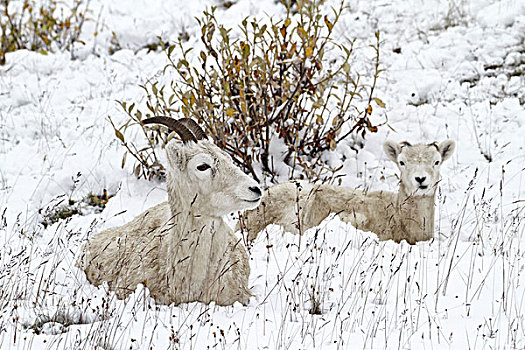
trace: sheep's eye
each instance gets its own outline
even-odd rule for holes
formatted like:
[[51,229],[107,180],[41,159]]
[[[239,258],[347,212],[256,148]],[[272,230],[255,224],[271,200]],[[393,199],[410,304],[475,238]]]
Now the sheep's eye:
[[398,163],[402,166],[403,166],[406,164],[402,161],[401,161]]
[[436,161],[434,165],[436,166],[439,165],[440,162],[438,161]]
[[209,165],[205,163],[202,164],[198,166],[197,167],[198,170],[201,171],[205,171],[211,168],[210,165]]

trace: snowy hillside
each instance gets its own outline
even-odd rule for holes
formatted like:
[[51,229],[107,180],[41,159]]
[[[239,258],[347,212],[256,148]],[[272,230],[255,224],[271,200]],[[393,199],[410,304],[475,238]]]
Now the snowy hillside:
[[[224,3],[217,0],[173,1],[90,1],[93,21],[87,22],[74,61],[69,52],[44,55],[24,50],[6,54],[6,65],[0,67],[0,349],[369,349],[524,349],[525,341],[525,2],[517,0],[439,0],[349,1],[336,30],[339,37],[353,38],[365,61],[376,30],[382,33],[381,63],[384,70],[375,87],[387,110],[372,114],[378,123],[388,117],[388,125],[367,136],[363,149],[356,153],[347,143],[340,143],[329,160],[343,167],[343,186],[393,190],[397,189],[397,169],[381,151],[385,139],[418,143],[454,139],[457,143],[456,153],[441,169],[442,179],[436,202],[436,239],[414,245],[380,242],[373,233],[362,232],[332,216],[300,238],[271,225],[250,248],[250,304],[224,307],[194,303],[174,307],[156,305],[141,285],[129,299],[119,300],[107,290],[90,285],[75,263],[83,243],[101,230],[126,223],[138,214],[167,198],[165,183],[135,179],[132,159],[121,169],[123,149],[116,138],[108,117],[120,124],[127,118],[115,100],[146,102],[140,84],[162,71],[167,62],[166,53],[144,49],[159,37],[174,40],[182,33],[188,33],[190,46],[199,42],[200,29],[195,19],[209,6]],[[275,0],[238,0],[230,7],[218,6],[217,15],[223,23],[235,27],[245,16],[283,18],[286,9]],[[91,194],[101,195],[105,188],[112,197],[101,213],[84,204],[82,214],[43,225],[43,216],[70,201],[79,201]],[[311,314],[312,302],[319,303],[320,314]],[[324,7],[338,6],[339,0],[325,0]],[[109,53],[117,37],[120,50]]]

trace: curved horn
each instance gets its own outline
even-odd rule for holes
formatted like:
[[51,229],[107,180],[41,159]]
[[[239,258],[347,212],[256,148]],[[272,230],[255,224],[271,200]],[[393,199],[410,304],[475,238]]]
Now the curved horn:
[[190,141],[197,142],[197,139],[193,133],[180,121],[173,118],[166,117],[162,117],[156,116],[158,117],[151,117],[140,122],[143,124],[160,124],[166,126],[171,130],[176,132],[180,136],[184,143],[186,143]]
[[187,127],[195,136],[197,140],[207,139],[207,137],[205,133],[201,127],[200,127],[196,121],[190,118],[183,118],[178,120]]

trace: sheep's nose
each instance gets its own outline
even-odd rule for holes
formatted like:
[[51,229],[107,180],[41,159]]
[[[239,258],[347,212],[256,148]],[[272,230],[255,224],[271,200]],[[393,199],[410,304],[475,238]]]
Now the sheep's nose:
[[252,186],[248,188],[250,189],[249,190],[253,192],[259,196],[263,195],[262,194],[262,192],[260,188],[261,187],[256,186]]
[[422,184],[426,179],[426,177],[415,177],[415,180],[420,184]]

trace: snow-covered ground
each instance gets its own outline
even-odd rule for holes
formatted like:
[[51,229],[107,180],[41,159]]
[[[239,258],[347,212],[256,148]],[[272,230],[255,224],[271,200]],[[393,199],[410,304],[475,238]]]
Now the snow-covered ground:
[[[389,125],[367,138],[364,148],[357,154],[344,143],[337,148],[334,162],[345,155],[343,185],[396,189],[395,166],[382,154],[381,143],[386,139],[430,142],[451,138],[457,141],[457,152],[444,166],[436,206],[436,239],[411,246],[405,243],[379,242],[374,234],[361,232],[333,217],[303,235],[300,248],[298,238],[272,226],[250,247],[252,300],[248,306],[221,307],[194,303],[173,307],[155,305],[141,286],[125,302],[90,284],[74,262],[82,243],[100,230],[126,222],[144,210],[166,199],[165,184],[135,179],[131,161],[121,170],[122,148],[116,140],[107,116],[119,123],[126,119],[115,100],[145,100],[139,85],[160,72],[166,63],[165,53],[139,49],[159,36],[173,40],[184,31],[197,43],[200,29],[194,18],[215,1],[91,1],[92,17],[98,19],[98,37],[94,40],[95,21],[87,22],[84,32],[86,46],[77,49],[78,60],[70,60],[70,53],[40,54],[24,51],[7,54],[7,64],[0,67],[0,349],[165,349],[169,348],[276,349],[343,349],[374,348],[430,349],[525,348],[525,45],[525,2],[516,0],[429,0],[351,1],[338,24],[339,37],[357,38],[364,55],[376,29],[382,33],[381,61],[384,69],[375,94],[385,102]],[[115,194],[103,212],[74,216],[44,228],[40,223],[44,209],[106,189]],[[246,16],[283,18],[285,8],[273,0],[240,0],[228,9],[221,7],[216,11],[222,22],[232,27]],[[113,31],[123,49],[110,56],[108,50]],[[320,303],[321,314],[310,314],[313,299]],[[379,109],[372,115],[378,122],[386,116]],[[324,6],[337,5],[337,1],[326,1]]]

